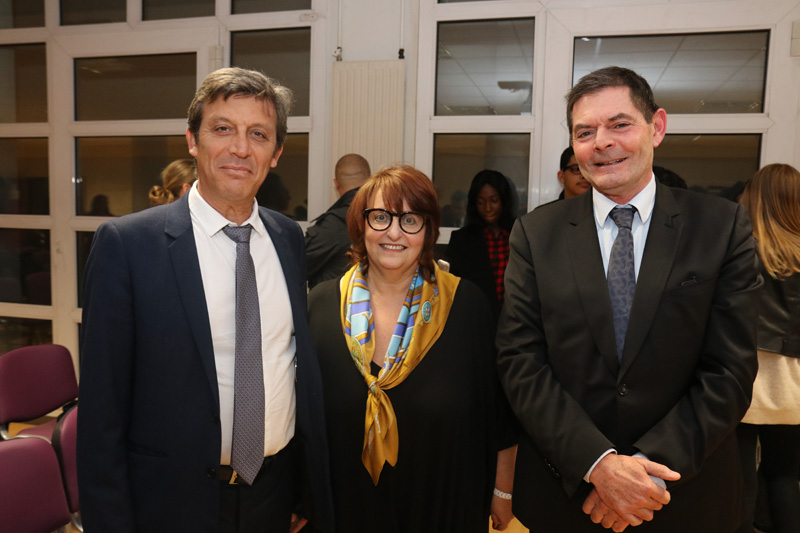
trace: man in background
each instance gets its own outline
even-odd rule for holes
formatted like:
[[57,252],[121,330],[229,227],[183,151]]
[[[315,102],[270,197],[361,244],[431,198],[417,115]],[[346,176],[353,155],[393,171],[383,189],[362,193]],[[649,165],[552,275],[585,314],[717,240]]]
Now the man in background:
[[292,92],[258,72],[228,67],[209,74],[190,105],[186,138],[197,169],[197,182],[178,201],[106,222],[98,228],[86,267],[81,346],[80,415],[78,423],[78,470],[83,523],[88,533],[160,532],[283,533],[301,527],[303,521],[292,517],[297,492],[311,490],[318,529],[331,531],[332,511],[320,371],[307,328],[302,231],[297,224],[281,214],[258,206],[254,195],[281,156]]
[[468,195],[466,192],[460,189],[456,189],[450,196],[450,203],[442,206],[442,210],[441,227],[451,227],[460,228],[465,226],[466,222]]
[[560,169],[557,175],[559,181],[562,185],[563,189],[559,196],[559,199],[571,198],[579,195],[591,189],[591,184],[584,178],[580,168],[576,161],[574,153],[573,147],[569,145],[562,153],[560,159]]
[[346,217],[350,204],[358,189],[371,174],[369,164],[365,158],[357,154],[347,154],[340,158],[335,167],[334,185],[340,197],[328,210],[314,220],[306,231],[305,237],[307,264],[307,277],[309,290],[324,280],[339,278],[346,272],[349,264],[349,259],[346,254],[350,249],[350,239],[347,232]]

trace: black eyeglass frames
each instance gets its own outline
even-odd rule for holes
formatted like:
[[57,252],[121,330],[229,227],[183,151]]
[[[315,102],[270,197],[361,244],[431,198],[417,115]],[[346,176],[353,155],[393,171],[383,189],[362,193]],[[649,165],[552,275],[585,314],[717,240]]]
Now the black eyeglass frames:
[[424,228],[426,220],[425,215],[417,212],[410,211],[398,213],[378,208],[367,209],[363,212],[369,226],[376,231],[386,231],[391,225],[394,217],[398,218],[401,230],[408,234],[416,234]]

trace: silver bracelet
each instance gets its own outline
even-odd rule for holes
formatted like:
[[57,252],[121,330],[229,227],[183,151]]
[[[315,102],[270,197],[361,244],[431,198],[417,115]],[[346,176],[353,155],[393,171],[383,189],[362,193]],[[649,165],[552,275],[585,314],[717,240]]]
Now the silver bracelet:
[[512,494],[510,493],[504,492],[495,487],[493,491],[493,494],[498,497],[504,500],[512,500]]

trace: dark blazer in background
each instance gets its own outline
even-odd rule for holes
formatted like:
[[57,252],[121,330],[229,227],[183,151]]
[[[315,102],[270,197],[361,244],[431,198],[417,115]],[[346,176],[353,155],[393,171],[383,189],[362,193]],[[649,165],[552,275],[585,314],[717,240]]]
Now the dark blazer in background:
[[350,261],[346,254],[350,249],[351,244],[346,223],[347,211],[358,189],[357,187],[346,192],[325,212],[314,220],[312,224],[306,230],[305,238],[308,286],[309,290],[318,284],[329,279],[339,279],[349,269]]
[[[106,222],[98,229],[86,267],[82,333],[78,464],[83,520],[87,532],[211,532],[219,529],[219,468],[221,444],[218,389],[210,325],[188,203],[187,194],[177,202]],[[320,372],[307,327],[303,234],[296,223],[275,212],[260,207],[260,214],[281,262],[291,302],[296,340],[296,430],[293,442],[303,460],[298,465],[310,479],[318,528],[330,531],[332,508]]]
[[651,521],[635,528],[637,532],[730,533],[738,526],[741,510],[742,482],[733,430],[749,405],[757,365],[755,335],[758,306],[756,252],[749,219],[742,206],[710,196],[658,185],[621,362],[617,358],[611,309],[590,194],[542,206],[518,221],[510,237],[511,257],[505,276],[505,302],[498,329],[500,379],[522,427],[514,489],[514,513],[538,532],[606,532],[580,510],[592,486],[581,479],[601,453],[612,447],[629,456],[638,451],[680,473],[683,479],[667,485],[673,499]]
[[493,314],[493,319],[497,320],[500,310],[494,274],[491,267],[487,246],[484,240],[482,227],[473,225],[454,231],[451,235],[445,254],[445,260],[449,262],[451,273],[475,283],[486,296]]

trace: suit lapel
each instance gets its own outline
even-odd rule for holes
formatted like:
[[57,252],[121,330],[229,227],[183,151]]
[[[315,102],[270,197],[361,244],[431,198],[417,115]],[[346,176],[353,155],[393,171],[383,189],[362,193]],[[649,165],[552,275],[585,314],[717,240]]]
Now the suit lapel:
[[568,226],[566,235],[574,277],[592,337],[610,371],[616,374],[619,368],[611,307],[594,218],[591,193],[585,193],[578,201],[573,201],[574,207],[567,217]]
[[657,184],[655,204],[641,265],[629,322],[623,355],[620,375],[623,375],[641,349],[655,316],[670,272],[674,261],[683,226],[679,218],[679,210],[669,187]]
[[200,355],[216,404],[219,405],[219,395],[212,339],[207,307],[195,241],[192,227],[187,194],[167,208],[165,232],[172,241],[168,246],[177,285],[184,311],[190,326],[191,332]]
[[[262,208],[260,211],[260,216],[273,243],[278,257],[281,264],[288,291],[296,330],[298,330],[296,322],[297,317],[303,317],[305,313],[305,300],[299,289],[302,285],[300,279],[300,269],[295,257],[291,252],[291,243],[288,242],[284,231],[278,224],[269,212]],[[298,310],[298,306],[304,307]]]

